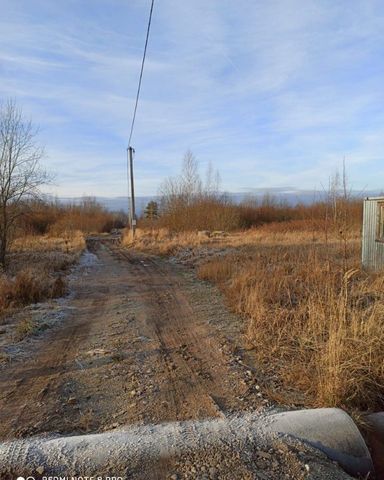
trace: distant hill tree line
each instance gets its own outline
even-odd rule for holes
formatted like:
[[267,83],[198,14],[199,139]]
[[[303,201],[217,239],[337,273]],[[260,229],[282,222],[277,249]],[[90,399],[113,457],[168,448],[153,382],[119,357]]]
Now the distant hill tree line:
[[152,201],[148,203],[141,221],[141,226],[146,226],[166,228],[173,232],[204,230],[235,230],[253,228],[267,223],[278,222],[295,222],[296,229],[301,221],[302,228],[344,230],[348,228],[358,228],[361,222],[362,212],[362,203],[361,199],[352,198],[347,189],[345,168],[341,174],[335,173],[330,179],[328,191],[322,196],[322,200],[316,201],[309,205],[299,203],[293,206],[275,196],[267,193],[261,199],[250,196],[241,203],[236,203],[227,195],[220,191],[220,175],[209,164],[204,181],[199,173],[198,162],[191,151],[187,151],[183,159],[180,175],[167,178],[161,185],[159,191],[160,198],[159,203]]

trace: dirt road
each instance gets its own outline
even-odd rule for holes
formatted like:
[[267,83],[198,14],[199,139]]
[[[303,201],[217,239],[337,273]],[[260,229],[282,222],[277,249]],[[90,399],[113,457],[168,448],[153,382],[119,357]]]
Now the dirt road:
[[0,415],[1,439],[53,432],[66,433],[78,433],[102,431],[131,423],[145,423],[213,417],[263,404],[256,377],[241,364],[241,360],[233,355],[231,346],[225,339],[225,329],[238,328],[237,320],[228,313],[215,289],[195,281],[186,272],[167,262],[124,250],[111,240],[89,239],[89,249],[97,255],[97,261],[71,283],[76,297],[70,302],[74,312],[58,328],[44,333],[31,351],[29,361],[11,363],[1,373]]
[[[111,238],[89,238],[86,260],[73,276],[71,283],[72,294],[65,306],[71,313],[53,327],[39,334],[30,344],[26,343],[23,356],[17,357],[0,371],[0,440],[62,434],[79,434],[108,431],[133,424],[151,425],[174,420],[191,420],[226,417],[233,412],[256,411],[269,404],[258,386],[258,372],[244,365],[237,343],[242,322],[227,310],[218,291],[207,284],[197,281],[190,271],[168,261],[124,249]],[[219,450],[198,449],[178,458],[164,458],[153,465],[147,457],[144,464],[137,458],[138,471],[129,473],[128,478],[177,478],[233,479],[237,478],[342,479],[350,478],[323,457],[313,460],[312,475],[308,476],[308,461],[302,448],[292,450],[281,444],[271,445],[264,451],[251,444],[246,447],[224,439]],[[116,475],[113,464],[107,473]]]

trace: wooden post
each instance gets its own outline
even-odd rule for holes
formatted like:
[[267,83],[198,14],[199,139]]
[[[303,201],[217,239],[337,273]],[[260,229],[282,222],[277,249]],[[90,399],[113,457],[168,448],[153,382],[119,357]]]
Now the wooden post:
[[133,162],[133,156],[134,150],[130,145],[127,150],[128,156],[129,169],[130,187],[130,226],[132,233],[133,238],[135,236],[136,224],[135,204],[134,187]]

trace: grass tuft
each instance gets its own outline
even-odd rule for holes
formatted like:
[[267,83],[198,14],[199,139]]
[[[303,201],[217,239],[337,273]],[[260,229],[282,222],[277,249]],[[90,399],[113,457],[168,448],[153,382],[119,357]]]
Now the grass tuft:
[[20,320],[17,325],[15,331],[15,339],[16,341],[20,341],[27,337],[28,337],[32,335],[38,330],[38,326],[36,322],[29,316],[27,316]]

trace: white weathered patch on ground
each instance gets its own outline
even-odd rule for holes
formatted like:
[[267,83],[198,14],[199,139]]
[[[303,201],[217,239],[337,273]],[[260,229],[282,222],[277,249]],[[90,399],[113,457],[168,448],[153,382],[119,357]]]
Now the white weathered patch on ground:
[[93,253],[92,253],[87,250],[85,250],[80,259],[79,264],[80,267],[91,267],[100,264],[98,257]]
[[[29,358],[31,349],[39,348],[39,346],[44,339],[45,333],[51,329],[60,325],[73,312],[74,308],[70,303],[74,296],[73,284],[76,279],[82,276],[87,276],[95,266],[101,265],[97,255],[85,250],[82,254],[78,263],[71,268],[66,276],[68,283],[68,292],[65,296],[29,305],[11,313],[3,320],[0,329],[0,368],[6,366],[8,362]],[[34,331],[23,339],[19,339],[15,336],[15,332],[17,324],[26,318],[31,319],[35,326]]]

